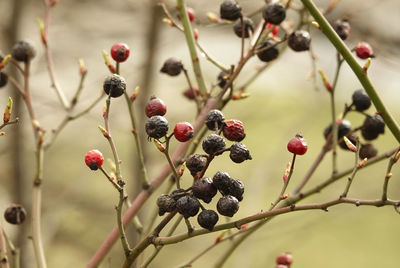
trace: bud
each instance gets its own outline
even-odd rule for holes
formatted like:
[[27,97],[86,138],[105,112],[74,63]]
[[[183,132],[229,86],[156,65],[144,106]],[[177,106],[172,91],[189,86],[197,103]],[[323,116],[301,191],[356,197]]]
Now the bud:
[[165,147],[164,146],[158,139],[154,139],[154,143],[159,151],[162,152],[166,151],[165,150]]
[[228,230],[225,230],[221,232],[216,239],[215,243],[219,243],[223,237],[227,234]]
[[0,63],[0,69],[4,68],[8,63],[11,58],[11,55],[7,55],[7,57],[6,55]]
[[365,158],[361,161],[360,162],[358,166],[358,168],[360,168],[364,167],[364,166],[366,163],[368,159],[366,158]]
[[250,94],[252,93],[247,93],[239,92],[241,93],[233,94],[232,96],[232,100],[239,100],[244,99],[252,95]]
[[312,20],[312,25],[316,27],[317,29],[321,29],[319,24],[317,23],[319,22],[313,21]]
[[138,85],[134,90],[132,94],[130,99],[131,99],[132,102],[135,100],[138,95],[140,91],[140,87]]
[[366,62],[363,67],[364,72],[367,72],[371,64],[371,58],[368,58]]
[[207,12],[206,14],[208,19],[212,22],[215,23],[219,23],[220,21],[220,20],[219,16],[212,12]]
[[108,68],[110,72],[114,74],[115,72],[116,74],[116,69],[114,65],[111,62],[111,60],[107,52],[103,49],[102,52],[103,57],[105,64]]
[[163,18],[162,22],[172,27],[174,26],[174,25],[173,21],[167,18]]
[[180,167],[177,173],[178,173],[179,176],[182,176],[184,172],[186,166],[186,162],[184,162]]
[[5,132],[0,132],[0,136],[4,136],[5,134]]
[[110,136],[107,130],[105,129],[100,125],[98,127],[101,132],[102,133],[104,137],[109,138]]
[[42,42],[46,47],[47,45],[47,37],[43,21],[41,18],[37,18],[37,22],[38,24],[41,37]]
[[288,177],[290,173],[291,163],[289,162],[286,167],[283,178],[283,179],[285,183],[288,179]]
[[347,147],[350,151],[355,152],[357,151],[357,147],[345,136],[344,137],[343,136],[345,143]]
[[10,119],[12,110],[12,106],[13,102],[11,97],[9,97],[7,106],[6,106],[3,117],[3,121],[4,123],[8,123]]
[[318,71],[323,81],[323,83],[325,87],[328,91],[331,91],[332,90],[332,86],[329,81],[326,75],[323,70],[319,69],[318,70]]
[[197,28],[194,28],[193,31],[194,37],[197,41],[198,40],[199,32]]
[[87,72],[87,68],[86,70],[85,64],[83,59],[79,59],[78,61],[79,67],[79,71],[82,76],[86,74]]
[[399,160],[400,156],[400,151],[399,148],[394,156],[393,161],[395,163]]

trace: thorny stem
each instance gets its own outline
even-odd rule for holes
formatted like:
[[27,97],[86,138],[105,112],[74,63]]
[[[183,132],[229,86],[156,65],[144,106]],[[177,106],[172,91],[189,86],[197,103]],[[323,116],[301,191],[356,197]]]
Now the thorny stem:
[[340,197],[347,197],[347,195],[349,191],[350,187],[359,168],[360,168],[359,163],[359,158],[358,154],[359,154],[360,143],[358,139],[357,140],[356,151],[354,152],[355,156],[355,161],[352,173],[351,174],[349,178],[348,176],[348,180],[344,191]]
[[393,166],[398,160],[398,156],[400,149],[400,147],[391,158],[390,158],[385,176],[383,187],[382,200],[387,200],[387,196],[388,184],[390,179],[392,175],[391,171]]

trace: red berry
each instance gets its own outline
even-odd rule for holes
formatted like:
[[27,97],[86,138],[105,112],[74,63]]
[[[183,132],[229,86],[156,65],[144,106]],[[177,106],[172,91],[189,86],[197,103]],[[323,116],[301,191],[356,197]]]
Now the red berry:
[[277,257],[276,262],[278,264],[290,266],[292,264],[293,260],[292,255],[288,253],[282,253]]
[[114,45],[113,45],[111,49],[111,55],[113,59],[117,62],[124,62],[129,56],[130,52],[129,48],[126,44],[122,43],[118,43]]
[[231,141],[234,141],[239,142],[243,140],[245,138],[244,127],[243,123],[241,121],[232,119],[233,120],[228,120],[224,121],[223,133],[224,137]]
[[186,89],[183,93],[184,96],[190,100],[194,100],[195,99],[195,95],[193,94],[196,94],[196,96],[200,94],[200,93],[199,89],[194,87],[193,89],[191,88]]
[[85,156],[85,162],[88,167],[92,170],[96,170],[101,167],[104,161],[104,160],[103,156],[101,152],[97,150],[90,150]]
[[298,134],[293,138],[291,139],[287,145],[287,147],[288,151],[294,154],[300,155],[304,155],[306,152],[308,147],[306,142],[300,134]]
[[185,10],[187,10],[187,13],[190,21],[193,22],[195,18],[195,13],[193,9],[189,7]]
[[149,101],[146,105],[145,110],[146,116],[150,118],[151,117],[157,115],[162,116],[166,114],[167,109],[165,103],[159,98],[157,98],[153,96],[154,97],[151,97]]
[[373,52],[372,48],[368,43],[364,42],[361,42],[357,44],[356,49],[356,54],[359,58],[364,59],[366,59],[373,56]]
[[194,134],[193,127],[190,123],[186,122],[180,122],[176,124],[174,130],[174,135],[177,140],[181,142],[185,142],[189,140],[193,137]]

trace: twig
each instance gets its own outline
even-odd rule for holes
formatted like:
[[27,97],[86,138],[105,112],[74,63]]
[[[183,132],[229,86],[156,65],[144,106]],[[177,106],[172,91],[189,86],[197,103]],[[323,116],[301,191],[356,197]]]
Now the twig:
[[385,176],[383,187],[382,200],[387,200],[387,195],[388,185],[389,181],[392,176],[392,175],[391,171],[394,164],[398,161],[400,148],[399,148],[391,158],[390,158]]
[[4,231],[3,233],[4,237],[6,241],[7,245],[10,250],[11,255],[12,259],[13,267],[16,268],[20,268],[20,250],[14,246],[14,245],[11,240]]
[[351,174],[348,178],[348,180],[344,191],[340,197],[347,197],[350,187],[358,170],[359,169],[361,168],[359,164],[359,158],[358,154],[359,154],[360,143],[357,137],[357,140],[356,151],[354,152],[355,156],[355,161],[352,173]]
[[3,230],[0,224],[0,267],[3,268],[10,268],[9,263],[7,255],[7,252],[6,239],[4,235]]

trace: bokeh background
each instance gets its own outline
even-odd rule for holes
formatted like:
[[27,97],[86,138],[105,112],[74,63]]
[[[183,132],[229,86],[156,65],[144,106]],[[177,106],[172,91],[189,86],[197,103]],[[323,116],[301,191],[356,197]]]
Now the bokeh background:
[[[190,60],[183,34],[161,22],[164,16],[155,1],[135,0],[61,0],[52,10],[49,42],[54,57],[56,77],[67,96],[71,98],[79,82],[77,59],[84,58],[88,71],[84,90],[75,111],[81,111],[98,96],[107,72],[101,54],[102,49],[108,50],[116,42],[125,42],[131,47],[131,56],[121,67],[122,74],[127,80],[130,93],[138,84],[143,90],[135,105],[145,152],[149,175],[152,179],[166,162],[163,157],[143,135],[143,106],[151,94],[164,99],[168,107],[167,117],[171,126],[180,121],[193,121],[195,114],[194,104],[184,98],[181,93],[187,86],[183,76],[172,78],[158,72],[164,60],[170,57],[178,57],[191,70]],[[280,191],[283,171],[291,156],[286,149],[287,141],[298,132],[302,133],[310,146],[307,154],[297,159],[291,190],[302,178],[320,151],[324,142],[322,131],[330,123],[329,96],[317,78],[317,90],[312,79],[308,79],[312,67],[309,54],[286,50],[273,65],[258,78],[247,90],[253,95],[247,99],[230,103],[224,110],[225,117],[239,119],[245,123],[247,138],[243,141],[251,151],[254,160],[238,165],[232,163],[227,156],[217,157],[206,174],[212,176],[217,170],[223,170],[246,183],[245,196],[235,220],[266,209]],[[100,135],[97,126],[103,123],[101,114],[103,105],[99,104],[86,116],[69,124],[46,154],[43,190],[43,235],[49,267],[84,267],[97,248],[115,224],[115,205],[118,199],[116,191],[99,172],[92,172],[85,165],[83,159],[85,152],[94,148],[100,149],[107,158],[112,156],[106,140]],[[284,251],[293,252],[295,267],[319,268],[356,267],[399,267],[400,216],[390,207],[378,208],[341,205],[330,209],[328,213],[318,211],[296,212],[276,218],[244,242],[228,260],[225,267],[274,267],[275,256]],[[396,119],[400,118],[399,70],[400,66],[400,4],[398,0],[340,1],[336,9],[328,15],[328,19],[348,18],[352,27],[351,37],[346,42],[350,48],[362,40],[370,42],[377,56],[373,61],[369,74],[380,95]],[[32,64],[32,91],[34,104],[40,124],[48,131],[47,138],[51,137],[51,131],[65,116],[50,85],[36,18],[43,17],[44,7],[42,1],[24,0],[1,0],[0,5],[0,49],[5,55],[16,40],[29,39],[35,44],[37,54]],[[22,203],[30,214],[31,187],[34,169],[33,137],[26,108],[10,85],[0,91],[0,106],[4,108],[8,96],[13,96],[15,103],[14,115],[20,116],[20,123],[6,128],[6,136],[0,138],[0,212],[13,202]],[[205,15],[207,11],[218,12],[220,1],[191,1],[187,4],[196,11],[195,27],[199,29],[199,40],[211,55],[227,65],[236,63],[239,58],[240,40],[234,35],[230,25],[211,26]],[[134,197],[140,187],[135,180],[138,176],[134,146],[129,119],[124,100],[118,99],[112,102],[111,127],[122,161],[122,171],[128,183],[129,194]],[[218,234],[214,233],[166,247],[150,267],[175,267],[188,260],[214,241]],[[358,173],[350,191],[350,197],[372,199],[380,196],[387,163],[384,161]],[[22,249],[23,267],[35,267],[28,220],[23,226],[11,226],[1,219],[1,224],[16,244]],[[335,50],[317,29],[312,29],[313,47],[318,58],[316,64],[332,78],[335,68]],[[345,103],[350,103],[352,93],[361,86],[345,63],[337,86],[337,110],[341,110]],[[302,203],[327,201],[336,198],[344,189],[345,181],[341,180],[319,194],[307,199]],[[228,247],[229,241],[216,248],[194,263],[194,267],[210,267]],[[166,190],[164,185],[154,193],[139,214],[145,225],[154,213],[155,198]],[[307,188],[327,178],[331,171],[330,153],[316,172]],[[123,258],[119,241],[100,267],[119,267]],[[386,128],[386,134],[373,142],[381,153],[399,145]],[[390,183],[389,198],[400,199],[400,184],[399,169],[395,165]],[[215,83],[219,70],[201,58],[201,64],[208,85]],[[239,84],[245,82],[261,63],[256,59],[252,59],[239,77]],[[339,171],[351,167],[354,154],[339,150]],[[262,6],[264,1],[240,0],[245,14]],[[353,126],[359,126],[364,119],[358,114],[349,114]],[[288,15],[295,25],[299,18],[292,10]],[[132,241],[138,238],[132,227],[127,230]],[[191,179],[187,171],[183,178],[184,185],[189,186]],[[175,1],[165,1],[173,15]],[[315,1],[323,8],[329,1]],[[372,106],[368,112],[376,112]],[[144,253],[149,256],[151,248]],[[177,231],[184,231],[184,226]]]

